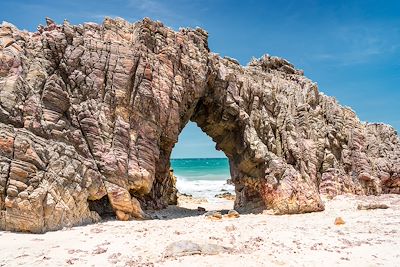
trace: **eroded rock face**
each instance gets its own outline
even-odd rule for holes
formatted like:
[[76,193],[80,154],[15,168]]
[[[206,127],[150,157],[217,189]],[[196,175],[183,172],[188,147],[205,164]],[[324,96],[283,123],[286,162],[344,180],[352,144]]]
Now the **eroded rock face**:
[[272,209],[279,214],[318,211],[324,209],[319,194],[334,195],[344,193],[367,194],[400,193],[400,145],[398,135],[392,127],[380,124],[362,124],[351,109],[340,106],[335,100],[320,93],[317,86],[285,60],[267,55],[242,67],[233,59],[220,57],[209,51],[206,31],[199,29],[183,29],[177,32],[148,19],[132,24],[122,20],[106,18],[101,25],[90,23],[74,26],[66,22],[59,26],[49,19],[34,33],[19,30],[10,24],[3,22],[0,32],[0,229],[20,231],[41,232],[100,220],[102,216],[114,212],[119,220],[146,219],[145,209],[165,207],[174,197],[174,179],[169,170],[170,155],[179,134],[189,120],[193,121],[216,142],[216,146],[226,154],[230,162],[232,180],[236,188],[235,209],[251,212]]

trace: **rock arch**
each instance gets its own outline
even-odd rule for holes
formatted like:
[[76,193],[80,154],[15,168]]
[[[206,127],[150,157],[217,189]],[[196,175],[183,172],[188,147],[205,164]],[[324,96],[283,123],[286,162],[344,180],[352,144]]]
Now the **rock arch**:
[[110,212],[110,205],[119,219],[146,218],[145,209],[166,207],[173,192],[174,177],[169,173],[169,157],[180,132],[190,119],[212,138],[229,159],[232,177],[237,191],[236,209],[250,212],[271,209],[280,214],[318,211],[324,208],[319,194],[334,195],[344,193],[367,194],[400,193],[400,145],[396,131],[385,124],[362,124],[350,108],[340,106],[335,100],[320,93],[317,86],[286,60],[266,55],[249,63],[245,68],[233,59],[221,57],[210,52],[207,41],[208,34],[202,29],[182,29],[176,32],[157,22],[148,19],[132,24],[120,19],[106,19],[101,25],[90,23],[74,26],[65,21],[62,25],[57,25],[50,19],[34,33],[21,31],[6,22],[0,26],[0,229],[19,231],[41,232],[100,220],[99,212]]

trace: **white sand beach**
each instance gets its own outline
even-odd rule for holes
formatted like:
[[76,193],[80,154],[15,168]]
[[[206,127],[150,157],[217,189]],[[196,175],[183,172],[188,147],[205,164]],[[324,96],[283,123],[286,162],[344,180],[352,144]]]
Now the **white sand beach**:
[[[125,222],[113,220],[42,234],[26,234],[0,231],[0,266],[226,266],[397,266],[400,261],[400,195],[383,195],[379,197],[341,196],[325,201],[326,207],[324,212],[295,215],[248,214],[232,219],[224,217],[220,220],[210,220],[196,210],[199,205],[208,210],[216,209],[220,210],[232,208],[232,201],[222,201],[219,205],[206,203],[197,204],[187,200],[178,206],[159,211],[155,214],[159,219],[144,221],[133,221]],[[388,204],[389,209],[365,210],[356,210],[359,202],[376,202]],[[345,221],[345,225],[334,225],[335,217],[341,217]]]

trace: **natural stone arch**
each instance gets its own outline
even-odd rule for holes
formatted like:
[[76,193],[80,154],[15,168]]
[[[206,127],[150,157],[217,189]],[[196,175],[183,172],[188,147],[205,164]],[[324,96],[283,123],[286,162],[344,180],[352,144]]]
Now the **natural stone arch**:
[[101,25],[90,23],[74,26],[65,21],[61,26],[47,18],[47,26],[40,26],[35,34],[21,31],[9,24],[2,24],[0,31],[0,229],[19,231],[41,232],[100,220],[99,213],[115,212],[119,220],[146,218],[145,209],[166,207],[173,192],[173,178],[169,172],[169,158],[180,132],[189,120],[195,121],[201,129],[214,139],[217,145],[229,158],[232,178],[237,192],[236,208],[242,211],[258,211],[269,208],[279,214],[318,211],[324,209],[319,194],[337,195],[343,193],[368,194],[399,193],[400,169],[400,150],[399,139],[394,129],[382,124],[362,124],[351,109],[340,106],[334,99],[319,93],[317,86],[285,60],[267,55],[242,67],[233,59],[220,57],[210,52],[207,41],[207,33],[203,29],[173,31],[162,24],[148,19],[132,24],[120,19],[106,19]]
[[[317,211],[323,210],[323,205],[320,198],[316,178],[304,177],[292,165],[288,164],[278,156],[277,140],[261,140],[265,133],[256,131],[261,130],[256,123],[265,122],[264,127],[271,127],[263,116],[274,116],[267,109],[274,109],[277,101],[267,98],[270,103],[263,101],[265,94],[272,94],[275,89],[262,86],[265,81],[271,81],[274,74],[278,84],[286,78],[287,72],[291,75],[297,75],[302,72],[296,70],[287,62],[281,59],[266,56],[259,60],[254,60],[247,69],[243,69],[237,62],[228,58],[222,59],[212,54],[207,66],[208,73],[203,94],[189,105],[185,114],[181,119],[178,134],[166,148],[160,147],[166,157],[156,166],[162,166],[163,171],[161,177],[169,177],[165,174],[169,168],[169,156],[180,132],[189,119],[195,122],[216,144],[217,149],[222,150],[229,160],[231,174],[235,187],[237,198],[235,202],[235,209],[244,212],[259,212],[266,209],[272,209],[277,213],[295,213]],[[317,90],[314,84],[305,79],[308,84],[306,95],[310,98],[302,101],[315,101]],[[286,132],[286,129],[276,128],[277,133]],[[268,65],[268,72],[262,69],[264,65]],[[257,108],[262,107],[261,113]],[[299,99],[294,100],[302,103]],[[289,152],[289,156],[293,157]]]

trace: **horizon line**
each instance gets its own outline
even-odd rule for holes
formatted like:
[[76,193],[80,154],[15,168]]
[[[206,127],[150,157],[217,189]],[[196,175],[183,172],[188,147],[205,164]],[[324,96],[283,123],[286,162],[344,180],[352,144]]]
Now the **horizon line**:
[[170,158],[170,160],[174,160],[189,159],[227,159],[227,157],[183,157],[181,158]]

